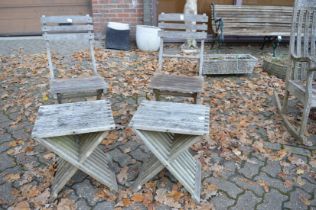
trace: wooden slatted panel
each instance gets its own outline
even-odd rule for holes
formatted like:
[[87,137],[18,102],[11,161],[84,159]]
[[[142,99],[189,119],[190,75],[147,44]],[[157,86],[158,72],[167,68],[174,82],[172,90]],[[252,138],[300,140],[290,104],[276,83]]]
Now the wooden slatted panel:
[[158,34],[160,37],[170,39],[181,39],[179,40],[186,39],[206,39],[207,35],[207,33],[205,32],[194,32],[176,31],[159,31]]
[[41,34],[40,23],[40,17],[43,15],[51,16],[52,15],[82,15],[91,14],[91,0],[56,0],[52,1],[48,0],[1,0],[0,7],[0,35],[26,35]]
[[163,21],[174,22],[192,21],[197,22],[204,22],[204,23],[208,22],[208,16],[204,14],[205,15],[193,15],[177,13],[161,13],[158,20],[161,22]]
[[183,30],[187,29],[194,30],[201,30],[206,31],[207,29],[207,25],[205,24],[195,24],[197,25],[188,24],[172,23],[168,23],[162,22],[158,24],[158,27],[162,29],[179,29]]

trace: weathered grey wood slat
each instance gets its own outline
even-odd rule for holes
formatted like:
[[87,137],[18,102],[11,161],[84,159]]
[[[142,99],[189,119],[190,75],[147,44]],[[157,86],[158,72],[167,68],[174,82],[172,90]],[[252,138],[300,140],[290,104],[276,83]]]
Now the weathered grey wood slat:
[[[289,36],[290,34],[291,23],[291,19],[293,11],[292,7],[266,6],[250,6],[244,5],[240,6],[232,5],[212,5],[213,22],[212,27],[213,32],[219,36],[220,32],[225,35],[246,36]],[[216,28],[218,24],[214,21],[221,18],[224,23],[223,33]]]
[[66,184],[76,172],[78,169],[71,164],[63,160],[63,162],[58,164],[63,164],[63,166],[59,171],[58,169],[57,174],[54,178],[53,184],[52,185],[52,189],[51,198],[57,198],[58,194],[63,188]]
[[208,22],[208,18],[207,15],[203,14],[204,15],[191,15],[187,14],[171,13],[161,13],[159,16],[159,21],[184,21],[201,22]]
[[47,34],[49,33],[44,33],[43,36],[44,40],[55,41],[65,41],[82,40],[92,40],[94,39],[94,35],[93,34],[81,33],[70,33],[68,34],[64,33],[60,33],[52,34],[54,33]]
[[93,26],[91,25],[69,25],[65,26],[61,25],[52,25],[54,26],[48,25],[44,25],[42,28],[42,32],[53,33],[63,33],[80,32],[84,32],[93,31]]
[[159,31],[158,34],[160,37],[165,38],[169,38],[186,39],[206,39],[207,37],[207,33],[205,32],[195,32],[177,31]]
[[178,23],[168,23],[162,22],[158,24],[158,27],[162,29],[179,29],[186,30],[184,29],[197,30],[201,30],[206,31],[208,27],[206,24],[190,24],[182,23],[184,24]]
[[155,89],[157,89],[163,91],[171,91],[187,93],[199,93],[203,91],[203,81],[204,81],[202,77],[194,76],[189,77],[187,76],[165,75],[167,74],[156,74],[152,79],[150,84],[150,88]]
[[41,19],[42,24],[52,24],[69,23],[74,23],[72,24],[81,23],[88,23],[93,24],[93,22],[92,17],[91,17],[88,15],[84,16],[42,16]]
[[[39,108],[37,121],[34,126],[32,134],[34,138],[44,138],[77,134],[89,133],[113,129],[115,128],[114,119],[113,121],[112,113],[108,111],[111,110],[109,102],[105,100],[99,100],[101,101],[96,101],[80,102],[64,104],[54,105],[50,105],[42,106]],[[93,115],[89,114],[93,112]]]
[[107,134],[107,132],[97,132],[92,135],[88,137],[90,138],[80,140],[80,158],[80,162],[84,162],[93,152],[96,148],[103,140]]
[[51,90],[50,88],[50,90],[52,94],[62,93],[63,94],[70,94],[74,92],[82,92],[89,91],[102,90],[106,90],[108,85],[107,84],[102,78],[97,76],[93,76],[93,77],[82,78],[62,79],[54,79],[50,81]]

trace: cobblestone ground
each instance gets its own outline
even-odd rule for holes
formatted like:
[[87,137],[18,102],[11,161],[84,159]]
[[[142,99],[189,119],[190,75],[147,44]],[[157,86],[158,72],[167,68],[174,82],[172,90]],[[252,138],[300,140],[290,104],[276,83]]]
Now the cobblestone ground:
[[[208,165],[222,166],[223,170],[218,176],[215,172],[203,171],[203,186],[216,186],[216,190],[203,188],[201,201],[213,203],[215,209],[239,209],[243,210],[254,209],[262,210],[285,209],[316,209],[316,198],[315,161],[313,160],[314,148],[308,148],[291,144],[274,142],[265,129],[258,127],[255,132],[265,140],[263,147],[276,153],[286,151],[296,158],[297,164],[290,163],[281,165],[279,160],[271,160],[249,145],[241,146],[241,152],[247,156],[246,160],[229,159],[221,156],[223,148],[214,146],[207,149],[207,155],[210,161]],[[34,204],[28,203],[30,199],[46,196],[45,192],[37,193],[35,197],[30,195],[38,185],[49,185],[40,172],[46,173],[56,159],[54,155],[35,142],[31,141],[30,134],[32,127],[31,120],[25,115],[21,116],[21,110],[25,110],[28,105],[36,112],[36,106],[30,100],[27,104],[19,103],[18,98],[13,106],[7,106],[9,98],[20,91],[26,94],[31,94],[34,101],[41,101],[43,97],[43,92],[47,92],[48,87],[46,82],[39,83],[39,77],[48,77],[48,69],[47,72],[37,75],[30,75],[24,72],[14,72],[1,82],[0,89],[2,93],[0,104],[2,108],[0,114],[0,209],[14,208],[19,209],[23,205],[32,209],[35,208]],[[103,145],[113,158],[113,168],[119,177],[123,169],[128,169],[126,178],[122,179],[118,178],[120,190],[126,191],[136,178],[142,164],[149,158],[149,152],[146,148],[135,136],[124,139],[124,132],[130,118],[140,101],[145,95],[143,94],[137,97],[132,97],[116,93],[106,96],[110,98],[118,130],[110,134],[113,143]],[[54,207],[65,198],[73,201],[77,209],[112,209],[119,206],[111,196],[99,196],[104,187],[82,172],[78,172],[60,193],[60,199],[52,204],[46,204],[47,208]],[[36,53],[43,51],[41,41],[10,41],[11,45],[1,40],[0,45],[0,54],[10,54],[15,53],[17,48],[12,49],[12,43],[20,43],[16,46],[26,47],[25,52]],[[164,171],[154,179],[158,189],[171,190],[177,182],[168,172]],[[229,47],[225,46],[221,52],[250,52],[259,57],[271,49],[260,51],[257,46]],[[262,112],[260,116],[264,122],[274,120],[274,113],[270,109]],[[27,77],[29,82],[23,83],[8,84],[5,82],[16,77]],[[112,58],[112,62],[122,63],[137,59],[132,53],[122,59]],[[146,209],[145,205],[141,202],[136,202],[123,209]],[[217,78],[209,77],[205,80],[210,90],[213,82],[224,80],[224,77]],[[172,207],[155,201],[152,206],[156,209],[172,209]],[[297,173],[301,173],[300,178],[294,177],[290,183],[286,181],[285,176],[290,176]],[[300,164],[312,169],[307,173],[296,169]],[[115,113],[126,107],[125,116],[118,117]],[[245,82],[241,77],[231,77],[237,84]],[[38,91],[29,93],[28,89],[35,85]],[[256,72],[251,78],[261,77]],[[50,98],[45,104],[55,103]],[[4,91],[9,92],[11,95],[4,96]],[[284,46],[283,51],[288,50]],[[181,191],[186,192],[182,187]],[[271,98],[266,99],[271,102]]]

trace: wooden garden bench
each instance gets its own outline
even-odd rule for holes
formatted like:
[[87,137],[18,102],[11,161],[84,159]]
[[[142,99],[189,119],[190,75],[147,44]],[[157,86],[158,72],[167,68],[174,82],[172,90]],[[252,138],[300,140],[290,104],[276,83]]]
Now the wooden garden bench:
[[[43,37],[46,42],[48,61],[50,73],[50,91],[52,95],[57,96],[58,103],[62,103],[62,98],[93,96],[97,96],[97,99],[101,99],[102,94],[106,92],[107,88],[107,84],[97,71],[93,45],[94,41],[93,24],[92,18],[88,15],[84,16],[42,16],[41,20]],[[51,47],[52,41],[76,41],[79,43],[85,41],[89,42],[90,53],[93,70],[93,76],[82,78],[60,79],[55,77],[55,68],[52,62],[52,56]]]
[[[159,15],[159,26],[162,30],[158,33],[161,39],[159,55],[159,62],[158,71],[152,78],[150,85],[154,92],[156,100],[159,100],[161,94],[166,95],[194,97],[196,104],[199,96],[203,89],[203,79],[202,74],[204,50],[204,41],[207,37],[207,25],[208,19],[207,15],[187,15],[175,13],[171,13],[167,14],[163,13]],[[163,68],[163,59],[164,57],[192,59],[199,59],[199,71],[198,76],[191,76],[193,77],[170,75],[160,72]],[[164,42],[169,39],[184,41],[183,40],[191,39],[200,40],[201,42],[200,48],[198,54],[188,54],[166,51],[165,53]],[[196,32],[185,31],[189,29]]]
[[264,40],[279,36],[290,36],[292,15],[293,11],[293,7],[283,6],[260,6],[244,5],[240,6],[234,5],[219,5],[211,4],[212,14],[212,30],[215,35],[220,41],[220,42],[224,41],[224,36],[261,36],[266,38]]
[[[286,88],[284,99],[282,106],[277,92],[275,95],[277,106],[285,125],[290,133],[305,144],[311,147],[312,143],[306,135],[307,131],[307,125],[311,109],[316,107],[316,80],[314,76],[316,69],[316,0],[296,0],[292,21],[293,20],[290,43],[290,54],[291,62],[287,71]],[[296,97],[304,106],[303,111],[303,115],[298,128],[291,123],[286,115],[288,110],[289,98],[290,94]]]

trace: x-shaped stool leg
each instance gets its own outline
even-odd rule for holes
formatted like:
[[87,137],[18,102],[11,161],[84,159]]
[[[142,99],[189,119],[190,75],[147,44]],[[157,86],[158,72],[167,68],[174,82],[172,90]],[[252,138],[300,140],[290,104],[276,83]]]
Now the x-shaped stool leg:
[[112,159],[101,150],[98,146],[107,134],[107,132],[97,132],[93,133],[69,136],[55,137],[41,139],[37,139],[38,141],[49,149],[54,152],[61,158],[58,163],[57,172],[53,181],[51,199],[55,199],[60,191],[77,171],[78,169],[81,170],[103,184],[107,186],[112,190],[117,191],[118,189],[115,174],[111,170],[108,165],[111,160]]
[[174,134],[162,132],[138,130],[136,129],[134,130],[138,137],[142,139],[146,146],[150,149],[153,154],[149,160],[144,166],[134,185],[133,186],[133,190],[136,191],[140,190],[142,185],[151,179],[166,167],[175,177],[191,194],[194,199],[198,202],[200,202],[201,176],[201,166],[199,162],[197,162],[187,149],[203,137],[202,136],[178,134]]

